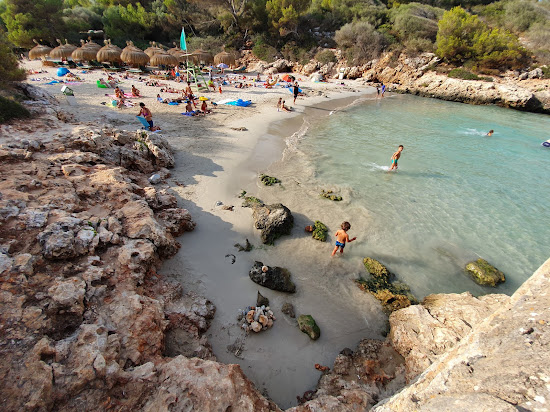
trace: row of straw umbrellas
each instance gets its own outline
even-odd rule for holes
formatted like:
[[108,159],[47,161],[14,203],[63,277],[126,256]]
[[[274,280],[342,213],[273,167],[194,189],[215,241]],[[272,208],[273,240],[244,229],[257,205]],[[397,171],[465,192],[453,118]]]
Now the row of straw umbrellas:
[[49,57],[53,59],[62,60],[70,58],[75,61],[94,61],[115,63],[122,62],[135,66],[143,66],[147,64],[154,66],[175,66],[190,59],[196,64],[224,64],[228,66],[234,65],[238,56],[224,51],[214,56],[210,53],[199,49],[189,54],[176,46],[168,50],[163,49],[153,42],[149,48],[142,50],[129,41],[123,50],[106,39],[104,47],[90,40],[86,42],[82,40],[80,48],[70,44],[66,41],[64,45],[60,40],[57,40],[60,45],[52,49],[35,41],[36,46],[29,51],[29,59],[33,59]]

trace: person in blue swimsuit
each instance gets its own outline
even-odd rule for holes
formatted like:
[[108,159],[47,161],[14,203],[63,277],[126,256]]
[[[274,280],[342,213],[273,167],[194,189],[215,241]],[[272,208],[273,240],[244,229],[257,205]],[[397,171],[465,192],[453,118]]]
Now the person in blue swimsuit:
[[341,230],[338,230],[335,235],[336,237],[335,247],[331,255],[334,256],[339,248],[342,255],[343,253],[346,242],[351,242],[357,239],[356,237],[349,239],[347,232],[351,227],[349,222],[346,221],[341,224]]
[[398,161],[404,148],[403,145],[399,145],[398,150],[392,155],[391,160],[391,166],[389,170],[389,171],[393,170],[397,170],[398,166]]

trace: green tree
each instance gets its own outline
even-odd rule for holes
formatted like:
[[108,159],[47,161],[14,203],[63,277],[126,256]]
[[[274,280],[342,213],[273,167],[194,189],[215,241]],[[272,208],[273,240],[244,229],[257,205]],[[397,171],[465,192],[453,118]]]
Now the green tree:
[[437,36],[437,54],[450,62],[460,64],[469,61],[479,68],[503,69],[508,68],[518,68],[524,66],[528,60],[528,53],[519,43],[517,37],[508,32],[497,29],[491,29],[475,15],[471,15],[458,6],[446,12],[438,23],[439,29]]
[[154,25],[154,15],[146,11],[139,2],[134,5],[129,3],[126,7],[122,5],[114,6],[110,6],[103,12],[103,18],[104,30],[107,36],[115,39],[119,41],[129,39],[145,39],[151,32]]
[[375,30],[371,24],[365,21],[358,21],[353,23],[349,23],[343,26],[340,30],[336,31],[335,38],[338,45],[345,53],[350,64],[361,64],[378,57],[381,53],[388,45],[389,43],[385,36]]
[[5,0],[6,9],[2,15],[2,18],[8,30],[8,39],[17,46],[22,47],[33,47],[33,37],[53,44],[59,33],[63,33],[64,28],[62,18],[63,0]]
[[311,4],[311,0],[267,0],[266,5],[266,9],[268,13],[268,17],[272,27],[283,37],[292,33],[297,35],[299,19],[307,10]]
[[438,22],[445,10],[418,3],[408,3],[395,8],[390,11],[391,15],[390,19],[393,24],[393,28],[399,35],[401,39],[427,39],[435,42],[438,29]]
[[25,71],[19,67],[18,61],[8,41],[4,31],[0,29],[0,84],[5,85],[10,82],[24,80],[26,77]]

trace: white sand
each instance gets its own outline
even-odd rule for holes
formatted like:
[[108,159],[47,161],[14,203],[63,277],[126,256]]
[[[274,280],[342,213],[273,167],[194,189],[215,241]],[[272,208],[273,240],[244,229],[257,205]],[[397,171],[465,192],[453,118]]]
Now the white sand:
[[[363,271],[360,256],[353,256],[353,245],[349,246],[344,257],[331,259],[332,242],[323,243],[312,240],[303,231],[303,227],[316,219],[324,221],[333,233],[344,218],[328,206],[325,212],[311,205],[312,193],[300,196],[300,183],[308,175],[292,175],[292,164],[280,162],[286,138],[302,125],[301,115],[307,106],[344,105],[332,99],[347,98],[372,91],[355,82],[311,83],[298,74],[299,86],[309,95],[292,104],[292,95],[287,89],[241,88],[225,86],[222,94],[210,92],[201,94],[214,100],[242,98],[254,102],[249,108],[218,105],[209,116],[191,118],[180,114],[185,106],[170,106],[156,102],[159,87],[149,87],[135,80],[124,80],[121,86],[128,93],[133,83],[145,97],[133,101],[144,102],[152,111],[155,120],[176,151],[176,166],[168,182],[179,199],[180,206],[189,209],[197,225],[196,230],[179,238],[182,248],[176,256],[165,263],[162,272],[179,279],[187,290],[197,291],[213,301],[218,311],[207,335],[219,360],[228,363],[239,363],[255,384],[283,408],[296,405],[296,396],[314,388],[320,373],[314,369],[314,364],[331,365],[339,351],[345,347],[354,347],[362,337],[380,338],[386,319],[375,300],[358,289],[352,281]],[[79,106],[69,106],[59,92],[62,85],[43,85],[45,89],[59,96],[65,110],[74,114],[78,121],[100,126],[110,124],[120,128],[139,129],[136,116],[140,107],[115,109],[100,104],[113,89],[97,89],[96,80],[106,76],[103,70],[80,74],[86,82],[72,87]],[[292,210],[296,224],[291,236],[280,238],[274,247],[261,246],[259,231],[254,229],[251,210],[240,206],[242,201],[236,197],[242,188],[268,203],[282,202]],[[236,321],[237,310],[255,304],[257,290],[269,298],[277,319],[273,329],[246,337]],[[249,279],[248,272],[255,260],[289,269],[297,286],[297,294],[288,295],[258,286]],[[279,312],[284,301],[293,303],[297,314],[312,314],[321,328],[321,339],[312,341],[296,327],[295,321]],[[264,188],[258,183],[258,172],[279,171],[283,176],[283,187]],[[275,106],[279,96],[295,109],[293,113],[277,112]],[[234,243],[244,244],[246,237],[257,247],[251,252],[237,252]],[[227,346],[236,342],[243,350],[239,358],[229,351]],[[234,211],[227,211],[216,205],[216,201],[235,206]],[[48,69],[48,74],[36,74],[28,77],[55,77],[55,69]],[[29,62],[27,67],[40,68],[39,62]],[[181,88],[182,84],[162,81],[172,87]],[[229,127],[246,127],[248,131],[235,131]],[[285,126],[278,123],[270,129],[270,123],[285,120]],[[235,254],[236,262],[232,264],[227,254]],[[327,116],[330,110],[322,110],[320,115]],[[248,74],[248,84],[256,76]],[[161,93],[161,97],[171,97],[171,93]],[[47,82],[29,82],[36,85]]]

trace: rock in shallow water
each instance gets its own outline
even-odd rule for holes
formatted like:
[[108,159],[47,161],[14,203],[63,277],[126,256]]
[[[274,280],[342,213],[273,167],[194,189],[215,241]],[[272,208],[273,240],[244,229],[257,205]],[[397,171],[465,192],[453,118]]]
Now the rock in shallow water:
[[317,340],[320,336],[320,329],[311,315],[300,315],[297,320],[298,321],[298,325],[301,331],[305,333],[313,340]]
[[266,272],[262,272],[263,263],[256,261],[249,273],[251,280],[258,284],[273,290],[291,293],[295,293],[296,287],[294,283],[292,282],[290,273],[287,269],[279,267],[269,267]]
[[487,285],[495,287],[496,285],[505,281],[505,277],[503,273],[491,265],[485,260],[480,258],[475,261],[470,262],[466,265],[465,269],[471,276],[475,282],[481,285]]

